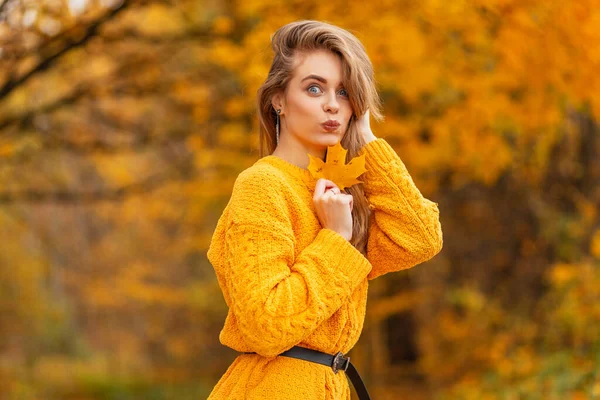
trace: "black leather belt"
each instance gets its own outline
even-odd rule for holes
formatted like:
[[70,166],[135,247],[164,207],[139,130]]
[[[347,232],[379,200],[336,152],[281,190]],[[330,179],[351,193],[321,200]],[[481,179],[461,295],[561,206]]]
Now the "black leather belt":
[[[331,367],[336,375],[340,370],[344,371],[354,387],[360,400],[370,400],[370,397],[365,385],[355,367],[350,361],[350,357],[344,357],[341,351],[334,355],[298,346],[295,346],[290,349],[278,355],[300,359],[324,365]],[[257,354],[252,352],[247,352],[246,354]]]

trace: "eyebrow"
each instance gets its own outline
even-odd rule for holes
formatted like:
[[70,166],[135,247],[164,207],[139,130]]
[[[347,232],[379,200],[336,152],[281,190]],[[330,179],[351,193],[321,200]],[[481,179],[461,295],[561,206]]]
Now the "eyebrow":
[[[325,84],[327,84],[327,80],[319,75],[311,74],[301,80],[301,82],[308,79],[314,79],[319,81]],[[341,86],[343,85],[341,82],[339,86]]]

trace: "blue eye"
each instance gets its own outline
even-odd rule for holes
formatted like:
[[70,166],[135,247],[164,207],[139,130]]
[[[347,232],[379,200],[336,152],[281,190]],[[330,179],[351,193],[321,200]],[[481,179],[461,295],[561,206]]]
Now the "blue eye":
[[[315,88],[320,90],[320,87],[315,85],[312,85],[307,88],[307,89],[310,93],[314,94],[318,94],[320,92],[318,91],[311,91],[311,89]],[[346,97],[349,97],[349,95],[346,89],[341,89],[340,91],[344,93],[342,95]]]

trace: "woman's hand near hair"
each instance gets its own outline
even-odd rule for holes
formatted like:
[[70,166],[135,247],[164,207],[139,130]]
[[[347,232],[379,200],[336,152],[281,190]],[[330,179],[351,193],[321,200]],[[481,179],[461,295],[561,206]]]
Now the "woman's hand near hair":
[[353,207],[353,197],[349,194],[342,193],[335,183],[327,179],[321,178],[316,182],[313,198],[317,216],[323,228],[328,228],[338,233],[349,241],[352,239],[352,230],[353,224],[351,212]]
[[362,136],[366,144],[377,139],[374,135],[371,129],[370,124],[370,113],[368,109],[363,115],[358,118],[357,123],[357,128],[359,132]]

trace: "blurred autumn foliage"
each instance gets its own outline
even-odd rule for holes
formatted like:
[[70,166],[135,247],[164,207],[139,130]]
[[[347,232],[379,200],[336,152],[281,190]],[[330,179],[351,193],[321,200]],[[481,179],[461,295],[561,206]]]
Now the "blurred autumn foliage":
[[217,341],[227,307],[205,254],[216,222],[229,198],[235,177],[258,158],[258,128],[253,99],[271,64],[270,35],[283,24],[298,19],[322,19],[353,31],[362,41],[374,63],[387,119],[372,128],[394,146],[424,194],[439,203],[445,242],[443,251],[433,260],[408,271],[387,275],[371,283],[365,330],[351,354],[375,399],[600,399],[600,140],[597,123],[600,111],[600,1],[489,0],[355,1],[218,1],[0,0],[0,399],[204,399],[236,355]]

